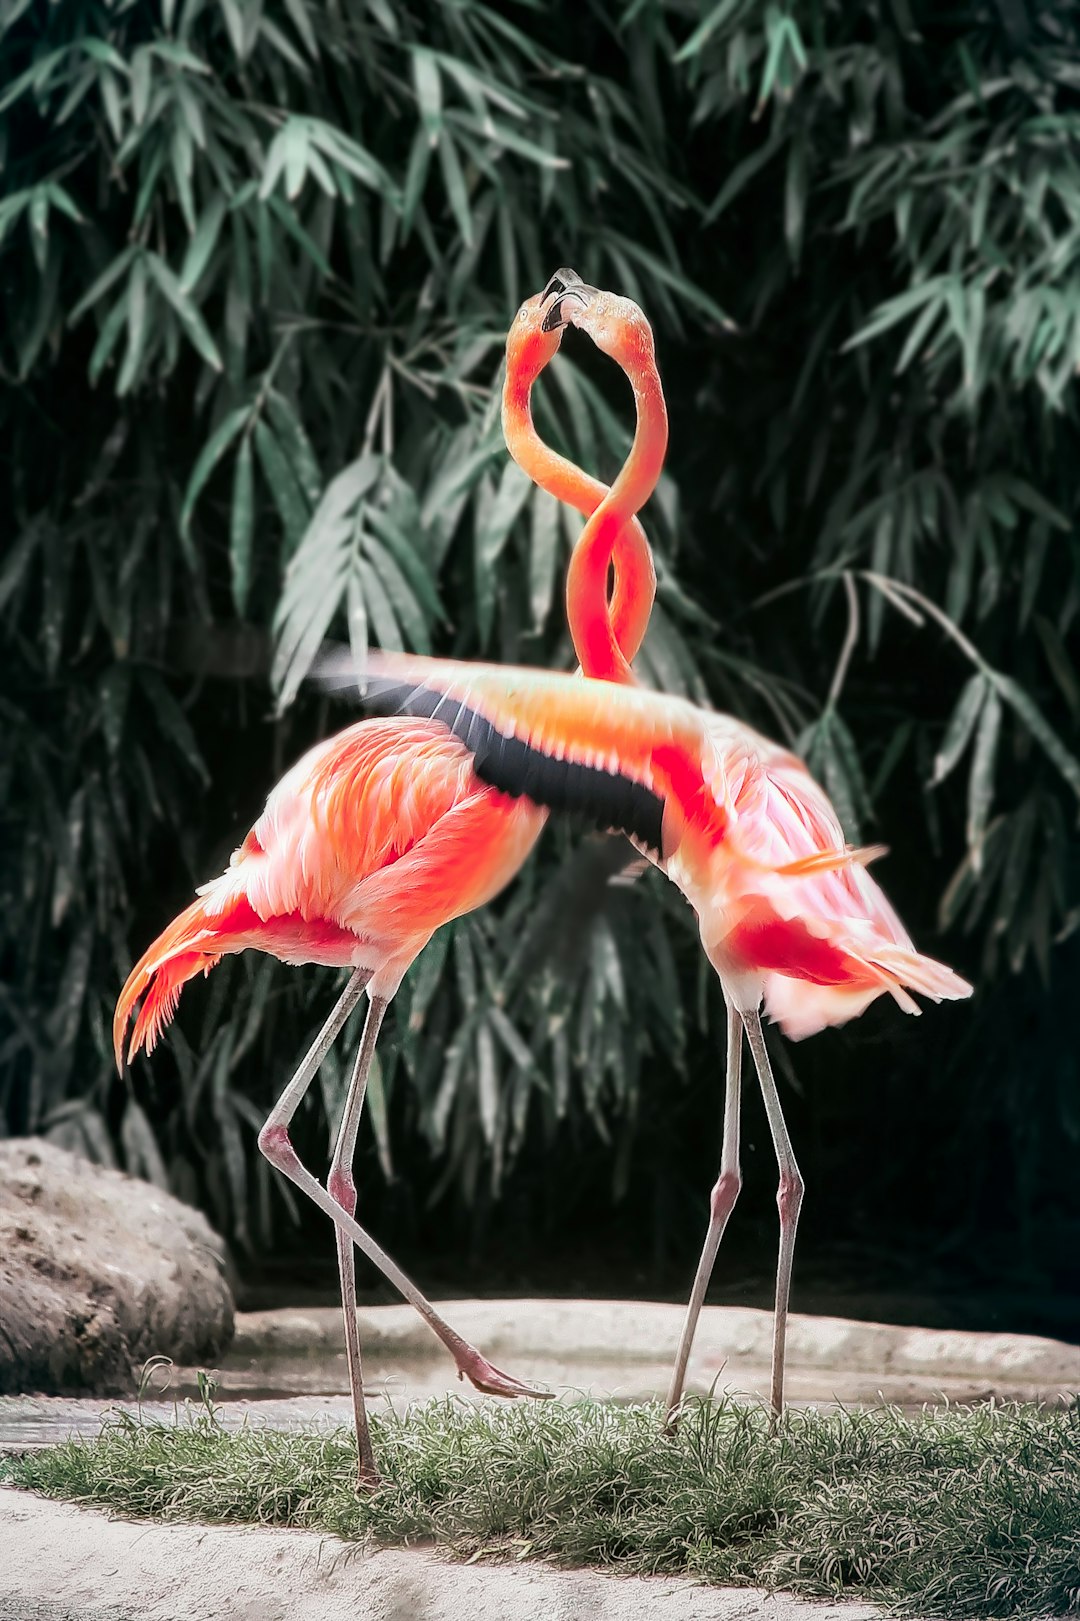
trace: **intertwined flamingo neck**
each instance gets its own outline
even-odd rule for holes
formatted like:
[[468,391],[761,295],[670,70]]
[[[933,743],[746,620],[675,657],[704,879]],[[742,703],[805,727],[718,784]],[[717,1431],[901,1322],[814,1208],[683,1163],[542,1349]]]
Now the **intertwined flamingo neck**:
[[642,326],[618,357],[632,384],[637,410],[637,425],[630,455],[607,497],[595,511],[574,549],[567,575],[567,611],[570,630],[579,662],[587,676],[628,684],[634,679],[627,659],[616,638],[606,606],[608,571],[618,536],[655,489],[663,464],[669,434],[666,407],[656,368],[650,332]]
[[[539,306],[530,300],[522,308],[507,338],[506,371],[502,397],[502,425],[507,446],[516,463],[540,488],[589,517],[609,493],[604,485],[545,444],[537,432],[531,410],[531,389],[538,375],[556,351],[560,334],[541,333]],[[595,602],[584,605],[582,612],[609,618],[613,641],[622,654],[622,668],[627,671],[645,636],[655,596],[656,576],[649,543],[635,516],[612,537],[611,552],[614,568],[614,585],[609,602],[607,569],[592,588],[599,592]],[[660,391],[653,361],[655,388]],[[639,384],[632,379],[637,397]]]

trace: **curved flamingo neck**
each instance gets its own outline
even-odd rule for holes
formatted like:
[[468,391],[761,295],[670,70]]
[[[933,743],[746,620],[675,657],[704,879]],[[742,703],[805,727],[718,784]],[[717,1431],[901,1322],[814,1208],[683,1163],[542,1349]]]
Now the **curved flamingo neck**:
[[574,550],[567,575],[567,613],[573,643],[585,675],[629,684],[634,678],[613,630],[606,606],[607,575],[618,534],[651,495],[662,469],[668,438],[667,410],[650,347],[643,346],[624,367],[633,387],[637,412],[635,437],[627,461],[608,494],[587,523]]
[[[537,374],[533,365],[523,372],[520,359],[509,351],[502,398],[502,426],[509,451],[522,470],[546,491],[589,518],[608,494],[608,488],[542,442],[536,430],[531,411],[531,390]],[[631,680],[628,661],[634,658],[644,638],[655,596],[656,578],[651,550],[642,527],[636,517],[613,539],[615,578],[610,604],[608,600],[606,571],[598,588],[599,594],[589,611],[610,619],[611,633],[621,653],[625,680]]]
[[562,499],[562,492],[551,487],[554,481],[563,479],[565,470],[573,466],[544,444],[536,431],[531,410],[531,391],[535,377],[526,378],[508,359],[502,397],[502,424],[505,441],[515,462],[537,485]]

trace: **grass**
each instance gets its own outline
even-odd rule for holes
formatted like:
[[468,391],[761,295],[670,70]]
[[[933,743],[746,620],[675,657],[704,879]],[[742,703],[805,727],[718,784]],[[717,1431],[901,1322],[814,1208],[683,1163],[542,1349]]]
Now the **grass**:
[[225,1432],[209,1407],[171,1425],[112,1416],[98,1440],[68,1442],[7,1464],[12,1482],[46,1495],[159,1519],[300,1526],[385,1543],[429,1541],[453,1556],[522,1559],[694,1576],[715,1583],[758,1584],[805,1594],[857,1597],[926,1616],[1039,1618],[1080,1614],[1080,1402],[1066,1409],[997,1404],[929,1410],[913,1418],[891,1408],[839,1413],[791,1412],[775,1435],[761,1407],[695,1401],[674,1438],[660,1434],[658,1406],[624,1407],[591,1402],[473,1408],[446,1399],[373,1419],[376,1452],[387,1480],[377,1494],[359,1500],[353,1490],[355,1448],[348,1430],[287,1434],[253,1429]]

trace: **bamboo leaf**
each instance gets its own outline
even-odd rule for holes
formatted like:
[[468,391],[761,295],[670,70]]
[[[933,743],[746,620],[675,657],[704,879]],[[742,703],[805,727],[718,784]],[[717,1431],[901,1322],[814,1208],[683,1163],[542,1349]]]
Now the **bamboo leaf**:
[[368,1075],[366,1100],[374,1134],[380,1166],[387,1181],[392,1183],[394,1176],[389,1128],[388,1109],[383,1077],[383,1068],[377,1052],[372,1059]]
[[555,497],[537,488],[531,498],[531,528],[529,558],[529,597],[534,627],[539,630],[546,622],[553,598],[559,552],[558,524],[559,504]]
[[485,1022],[480,1025],[477,1034],[477,1091],[481,1128],[485,1142],[491,1147],[496,1143],[500,1104],[497,1063],[494,1039],[490,1026]]
[[216,371],[223,370],[223,364],[215,343],[202,317],[169,268],[157,254],[150,252],[145,255],[145,263],[150,274],[175,312],[190,341],[205,361]]
[[476,613],[482,641],[487,642],[497,599],[496,567],[511,528],[533,487],[532,481],[509,459],[504,467],[494,499],[477,519],[474,550]]
[[190,532],[190,521],[198,498],[225,452],[247,423],[251,414],[247,406],[235,409],[225,418],[204,446],[197,459],[188,482],[180,517],[180,530],[186,537]]
[[311,515],[311,509],[281,445],[271,430],[261,421],[257,421],[253,429],[255,445],[261,467],[282,523],[285,537],[284,557],[286,562],[291,558],[304,533]]
[[959,761],[971,737],[989,691],[987,680],[980,672],[969,678],[954,709],[940,747],[935,757],[933,771],[928,787],[935,787],[945,780]]
[[473,240],[472,218],[465,179],[456,147],[445,127],[439,137],[437,148],[447,199],[462,241],[467,248],[472,246]]
[[1026,691],[1010,677],[995,671],[991,677],[995,688],[1015,712],[1055,766],[1075,795],[1080,799],[1080,762],[1065,746]]
[[174,744],[191,769],[205,782],[210,782],[209,773],[188,720],[168,687],[157,673],[144,667],[139,675],[151,703],[159,729],[166,740]]
[[226,214],[225,199],[219,195],[214,197],[203,213],[196,230],[188,245],[179,279],[179,287],[185,295],[190,294],[202,274],[216,245]]
[[973,752],[968,791],[967,841],[973,856],[973,867],[977,874],[981,868],[983,843],[993,796],[993,779],[1002,714],[1001,701],[997,692],[992,689],[987,693],[980,713]]
[[254,525],[254,483],[251,437],[244,435],[235,463],[230,531],[230,572],[232,596],[237,615],[241,619],[245,617],[249,598],[252,568],[252,549]]
[[739,10],[742,0],[719,0],[719,3],[710,10],[675,54],[674,61],[680,63],[699,54],[704,46],[714,33]]
[[845,353],[876,338],[932,300],[937,301],[940,295],[947,294],[950,284],[948,277],[937,276],[920,283],[901,294],[880,304],[870,319],[843,346]]
[[314,506],[322,494],[324,481],[312,445],[296,412],[286,397],[271,389],[267,401],[270,418],[309,507]]
[[421,48],[415,48],[411,56],[412,77],[421,119],[421,124],[428,148],[433,149],[438,145],[442,129],[442,94],[441,79],[436,58],[431,51]]
[[[318,44],[308,7],[305,0],[285,0],[285,7],[294,26],[310,56],[314,59],[318,57]],[[387,1171],[388,1180],[391,1174]]]
[[112,355],[128,317],[130,283],[116,302],[103,323],[88,366],[88,375],[91,385],[96,385]]
[[119,396],[127,394],[135,383],[143,359],[146,331],[146,273],[143,261],[140,257],[135,261],[129,281],[127,319],[127,348],[124,361],[117,382],[116,391]]

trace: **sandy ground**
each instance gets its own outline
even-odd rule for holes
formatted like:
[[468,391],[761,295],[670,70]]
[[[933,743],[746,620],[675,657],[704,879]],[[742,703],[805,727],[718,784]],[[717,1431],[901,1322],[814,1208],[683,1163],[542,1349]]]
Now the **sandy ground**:
[[862,1604],[814,1604],[753,1589],[716,1589],[668,1578],[637,1578],[519,1564],[510,1566],[449,1564],[422,1550],[365,1552],[317,1533],[236,1527],[203,1527],[131,1523],[0,1487],[0,1621],[336,1621],[643,1621],[859,1621],[869,1621],[882,1613]]
[[[715,1589],[668,1578],[643,1579],[530,1565],[453,1565],[419,1549],[368,1552],[315,1532],[132,1523],[0,1487],[0,1621],[755,1621],[864,1621],[881,1613],[860,1604],[813,1604],[749,1589]],[[789,1392],[793,1402],[823,1405],[893,1400],[912,1407],[945,1396],[954,1401],[1004,1397],[1061,1400],[1080,1387],[1080,1347],[1030,1336],[934,1331],[796,1315],[789,1339]],[[682,1319],[682,1307],[629,1301],[448,1301],[446,1315],[501,1366],[572,1396],[583,1390],[628,1401],[662,1394]],[[329,1309],[251,1313],[238,1319],[237,1340],[221,1372],[221,1421],[287,1428],[349,1419],[339,1312]],[[408,1307],[380,1307],[359,1313],[371,1397],[398,1404],[450,1391],[467,1393]],[[689,1379],[691,1389],[763,1393],[768,1370],[771,1315],[748,1309],[709,1306],[703,1313]],[[105,1402],[54,1398],[0,1397],[0,1453],[97,1431]],[[176,1370],[172,1396],[192,1390],[193,1370]],[[172,1402],[148,1406],[155,1416],[170,1417]]]

